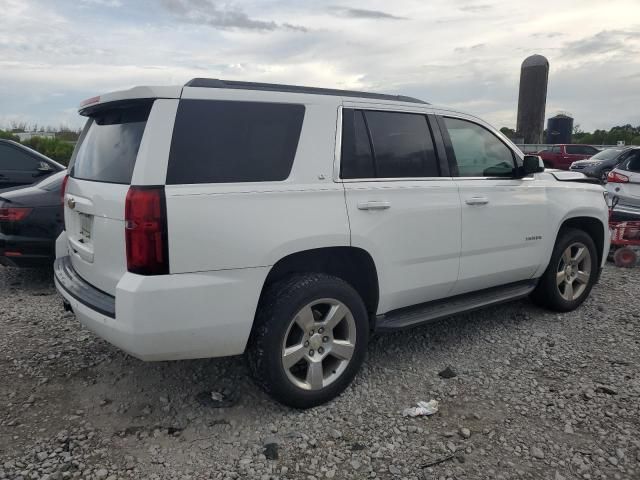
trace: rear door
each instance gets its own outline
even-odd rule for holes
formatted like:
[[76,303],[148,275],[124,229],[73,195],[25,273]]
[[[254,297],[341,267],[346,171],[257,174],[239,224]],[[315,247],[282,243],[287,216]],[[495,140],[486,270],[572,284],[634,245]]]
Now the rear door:
[[353,246],[362,248],[372,255],[378,271],[381,294],[378,311],[382,313],[399,308],[446,297],[454,287],[458,274],[460,243],[460,201],[456,184],[448,175],[443,161],[444,149],[439,136],[434,136],[433,126],[425,113],[389,111],[389,106],[380,106],[380,110],[369,105],[350,104],[343,112],[340,170],[340,179],[344,185]]
[[[6,188],[17,186],[33,184],[35,182],[42,179],[44,174],[41,170],[43,162],[34,157],[21,148],[8,143],[0,142],[0,190]],[[49,170],[48,173],[54,172]]]
[[452,174],[460,192],[462,236],[459,277],[453,294],[460,294],[529,279],[533,276],[544,258],[544,239],[548,233],[546,189],[532,177],[514,178],[513,169],[517,165],[515,152],[493,131],[473,119],[453,116],[440,117],[440,122],[451,159]]
[[542,155],[545,165],[550,168],[559,168],[559,167],[563,153],[561,149],[563,147],[556,145],[545,151],[544,155]]
[[[147,152],[152,138],[152,129],[146,127],[152,123],[152,119],[160,117],[163,102],[178,102],[170,100],[137,100],[124,103],[108,104],[94,110],[88,120],[72,159],[64,201],[66,230],[72,264],[80,276],[101,290],[115,296],[116,285],[127,270],[124,217],[126,196],[131,183],[139,152]],[[162,171],[162,158],[156,164]]]

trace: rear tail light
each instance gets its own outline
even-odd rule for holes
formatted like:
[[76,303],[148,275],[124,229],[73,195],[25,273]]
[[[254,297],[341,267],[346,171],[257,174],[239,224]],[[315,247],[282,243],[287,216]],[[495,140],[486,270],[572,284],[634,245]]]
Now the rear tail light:
[[0,222],[17,222],[22,220],[28,216],[32,210],[31,208],[0,208]]
[[608,174],[607,178],[607,182],[612,183],[628,183],[629,181],[629,177],[627,176],[614,171],[612,171]]
[[64,202],[66,191],[69,175],[65,175],[62,182],[61,191],[61,203],[65,204],[64,203]]
[[152,187],[132,186],[127,193],[125,209],[125,230],[127,261],[127,267],[129,272],[145,275],[160,275],[169,273],[166,212],[166,203],[164,191],[164,187]]

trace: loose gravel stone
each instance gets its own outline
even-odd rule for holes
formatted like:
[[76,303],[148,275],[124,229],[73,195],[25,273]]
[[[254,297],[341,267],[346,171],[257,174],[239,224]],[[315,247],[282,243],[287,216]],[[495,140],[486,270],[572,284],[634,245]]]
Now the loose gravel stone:
[[[640,269],[617,269],[609,264],[588,300],[578,310],[564,314],[546,312],[525,300],[459,316],[405,332],[373,336],[369,348],[367,364],[341,397],[314,409],[299,411],[279,406],[252,384],[242,358],[145,363],[132,358],[82,328],[72,314],[65,312],[47,271],[0,268],[0,479],[18,480],[134,480],[195,480],[404,479],[408,480],[469,478],[478,479],[639,479],[640,471],[640,295]],[[433,399],[439,401],[439,412],[432,416],[412,418],[399,415],[404,407]],[[436,376],[449,368],[455,375]],[[213,401],[212,391],[224,401]]]

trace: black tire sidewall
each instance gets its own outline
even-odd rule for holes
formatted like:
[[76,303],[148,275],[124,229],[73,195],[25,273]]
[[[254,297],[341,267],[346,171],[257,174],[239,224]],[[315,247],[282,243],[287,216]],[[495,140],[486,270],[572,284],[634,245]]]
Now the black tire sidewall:
[[[596,247],[592,238],[585,231],[574,229],[564,229],[560,234],[555,246],[548,268],[541,280],[542,294],[546,295],[550,307],[560,311],[571,311],[578,307],[588,296],[598,277],[598,272],[600,267]],[[566,300],[562,297],[558,288],[556,278],[557,268],[561,257],[564,252],[571,244],[578,242],[583,243],[587,248],[591,257],[591,270],[589,282],[585,290],[580,297],[571,301]]]
[[[362,300],[356,291],[349,284],[338,278],[323,274],[296,275],[296,276],[276,284],[265,293],[264,309],[259,310],[256,320],[258,328],[251,349],[259,349],[262,356],[260,366],[253,370],[257,381],[266,391],[280,402],[296,408],[309,408],[326,402],[340,394],[352,381],[364,360],[367,349],[369,329],[368,315]],[[321,390],[315,391],[304,390],[291,383],[282,364],[281,352],[283,340],[294,317],[305,305],[322,298],[331,298],[340,301],[350,309],[356,325],[356,343],[354,353],[347,367],[340,377],[331,384]],[[254,352],[249,351],[250,358]]]

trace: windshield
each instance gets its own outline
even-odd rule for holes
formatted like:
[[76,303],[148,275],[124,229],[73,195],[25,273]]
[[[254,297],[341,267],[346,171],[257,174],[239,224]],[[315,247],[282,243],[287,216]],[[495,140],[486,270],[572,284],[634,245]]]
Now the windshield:
[[590,158],[590,160],[610,160],[616,158],[619,154],[625,150],[619,149],[607,149],[600,152],[599,152]]

